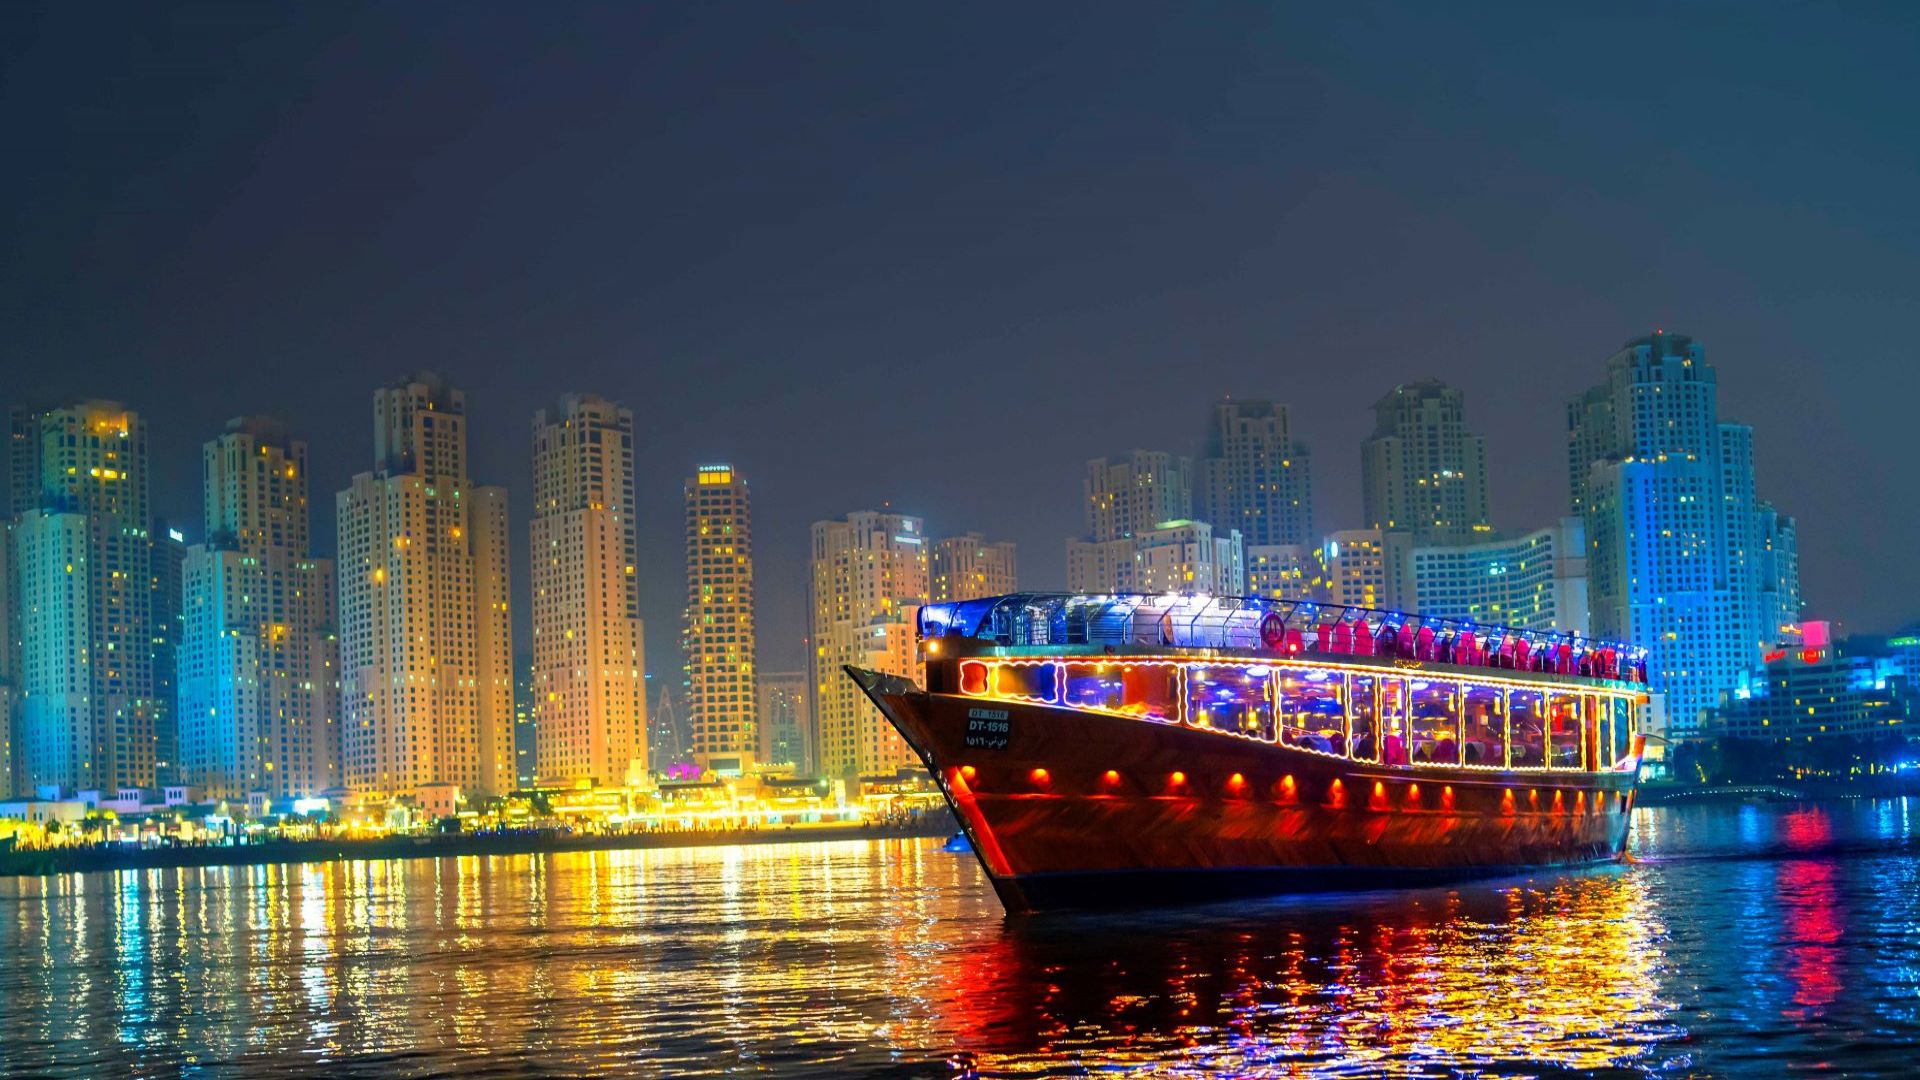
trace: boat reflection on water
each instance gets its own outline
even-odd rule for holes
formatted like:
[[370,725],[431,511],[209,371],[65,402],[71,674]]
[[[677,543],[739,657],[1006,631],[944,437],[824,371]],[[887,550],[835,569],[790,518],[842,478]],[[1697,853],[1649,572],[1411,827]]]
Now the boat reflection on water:
[[1159,910],[1006,917],[974,858],[942,852],[936,839],[150,871],[0,881],[0,1074],[63,1077],[194,1074],[368,1076],[408,1074],[877,1077],[1038,1076],[1551,1074],[1616,1069],[1639,1075],[1772,1075],[1818,1066],[1850,1075],[1912,1076],[1920,1012],[1920,800],[1856,800],[1808,807],[1672,807],[1635,812],[1628,864],[1419,890],[1311,895]]
[[1010,922],[997,942],[968,958],[954,1025],[964,1064],[997,1075],[1078,1063],[1158,1073],[1286,1074],[1297,1070],[1426,1072],[1474,1066],[1492,1069],[1648,1067],[1672,1055],[1660,1046],[1683,1037],[1657,993],[1662,926],[1642,882],[1625,872],[1597,871],[1485,889],[1323,897],[1194,910],[1169,918],[1086,916]]

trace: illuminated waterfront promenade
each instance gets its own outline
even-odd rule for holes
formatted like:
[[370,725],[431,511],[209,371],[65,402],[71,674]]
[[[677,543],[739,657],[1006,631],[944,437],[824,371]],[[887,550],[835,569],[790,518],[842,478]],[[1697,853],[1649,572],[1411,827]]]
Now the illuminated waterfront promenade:
[[1445,1075],[1451,1067],[1532,1074],[1613,1066],[1651,1075],[1774,1075],[1814,1061],[1853,1075],[1906,1070],[1904,1043],[1920,1035],[1920,938],[1911,899],[1920,876],[1920,802],[1893,800],[1785,808],[1667,809],[1636,814],[1633,864],[1617,869],[1404,893],[1346,894],[1151,913],[1005,920],[971,856],[943,853],[935,841],[888,841],[130,872],[0,882],[0,1073],[389,1075],[399,1072],[693,1076],[759,1071],[820,1077],[1010,1075],[1104,1067],[1119,1076],[1358,1074]]
[[593,851],[950,836],[957,826],[950,814],[939,810],[891,819],[852,818],[819,822],[772,824],[741,821],[664,819],[618,830],[517,829],[485,832],[404,834],[366,837],[271,836],[235,842],[148,846],[114,843],[75,844],[0,851],[0,875],[309,863],[317,862],[513,855]]

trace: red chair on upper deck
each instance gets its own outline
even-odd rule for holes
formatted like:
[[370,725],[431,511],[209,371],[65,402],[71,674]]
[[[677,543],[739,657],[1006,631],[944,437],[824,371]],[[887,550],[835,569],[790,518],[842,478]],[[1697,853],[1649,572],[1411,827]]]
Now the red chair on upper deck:
[[1460,665],[1475,666],[1481,664],[1476,636],[1471,630],[1462,630],[1456,636],[1453,646],[1453,662]]
[[1433,628],[1429,626],[1421,626],[1414,636],[1413,656],[1418,660],[1430,661],[1437,659],[1437,636]]
[[1332,626],[1329,651],[1341,655],[1348,655],[1354,652],[1354,635],[1352,626],[1343,619]]
[[1371,656],[1376,654],[1375,634],[1363,619],[1354,624],[1352,632],[1353,654],[1363,656]]

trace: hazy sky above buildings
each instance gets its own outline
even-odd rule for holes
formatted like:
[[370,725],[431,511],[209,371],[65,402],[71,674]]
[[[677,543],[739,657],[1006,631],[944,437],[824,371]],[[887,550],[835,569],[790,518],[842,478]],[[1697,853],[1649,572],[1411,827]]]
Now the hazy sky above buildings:
[[1623,340],[1657,327],[1694,334],[1720,372],[1722,415],[1756,426],[1760,493],[1798,517],[1809,612],[1880,631],[1920,616],[1920,496],[1912,479],[1920,277],[1919,9],[1772,5],[1511,5],[1101,5],[241,5],[212,9],[69,4],[0,10],[0,404],[88,395],[124,398],[150,418],[158,510],[197,524],[199,444],[239,412],[281,413],[312,443],[317,534],[331,551],[333,493],[371,462],[370,391],[415,367],[438,368],[469,392],[476,479],[511,486],[517,536],[526,535],[529,415],[561,391],[602,392],[635,408],[651,666],[671,671],[683,584],[679,482],[695,462],[732,459],[753,483],[765,664],[799,665],[808,522],[889,501],[943,532],[977,529],[1019,541],[1025,584],[1060,586],[1085,458],[1134,447],[1196,450],[1209,401],[1223,394],[1286,400],[1314,451],[1319,524],[1358,525],[1358,450],[1375,399],[1394,383],[1435,374],[1466,390],[1471,424],[1490,438],[1496,521],[1531,528],[1564,509],[1564,402]]

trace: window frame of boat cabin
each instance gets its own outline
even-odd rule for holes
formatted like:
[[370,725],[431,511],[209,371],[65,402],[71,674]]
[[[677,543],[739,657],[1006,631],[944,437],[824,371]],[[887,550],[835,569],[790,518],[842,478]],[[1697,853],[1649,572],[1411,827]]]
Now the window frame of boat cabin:
[[[965,684],[957,667],[970,663],[985,664],[987,693],[963,696],[1054,706],[1235,736],[1346,761],[1379,764],[1386,735],[1380,732],[1379,685],[1391,679],[1398,687],[1399,732],[1409,760],[1395,767],[1565,773],[1602,773],[1614,771],[1631,755],[1631,737],[1644,717],[1643,692],[1565,676],[1543,680],[1437,671],[1421,666],[1327,664],[1294,657],[1123,655],[1068,653],[1013,658],[987,653],[951,658],[956,667],[956,687]],[[1275,737],[1270,740],[1238,731],[1190,722],[1190,668],[1195,667],[1267,667],[1275,673],[1267,681],[1266,703]],[[1090,705],[1069,704],[1066,694],[1069,666],[1174,666],[1173,708],[1177,715],[1163,719]],[[1280,670],[1339,672],[1341,678],[1342,754],[1284,741],[1287,714],[1282,705]],[[1411,760],[1411,684],[1416,673],[1424,680],[1451,683],[1457,690],[1451,696],[1458,763]],[[1499,692],[1503,760],[1497,764],[1471,764],[1464,762],[1468,690],[1474,686]],[[1516,688],[1541,694],[1541,765],[1513,765],[1512,694]],[[1055,667],[1052,700],[1020,695],[1003,697],[993,693],[996,665]],[[1554,697],[1572,698],[1579,718],[1578,766],[1554,767],[1551,709]],[[1353,755],[1353,681],[1356,675],[1375,681],[1374,753],[1370,759]],[[1616,750],[1620,703],[1624,703],[1629,720],[1626,744]],[[1591,715],[1589,704],[1611,699],[1616,704],[1600,716]],[[1595,751],[1605,746],[1609,764],[1600,767]],[[1605,723],[1606,739],[1601,739],[1600,724]]]

